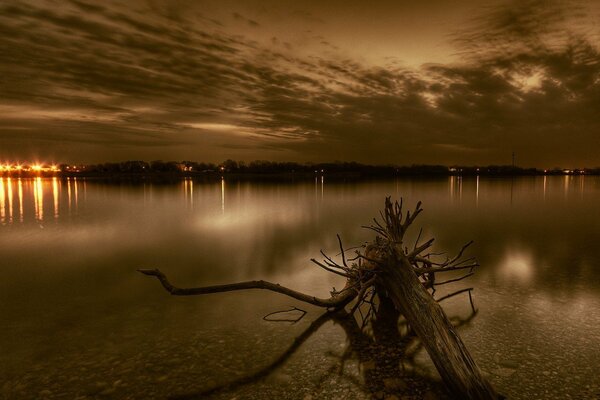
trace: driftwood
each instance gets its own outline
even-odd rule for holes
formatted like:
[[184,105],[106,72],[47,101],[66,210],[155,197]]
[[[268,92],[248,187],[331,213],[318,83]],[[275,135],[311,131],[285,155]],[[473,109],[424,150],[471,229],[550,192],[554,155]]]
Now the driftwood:
[[[344,288],[338,291],[333,289],[329,298],[319,298],[273,283],[262,280],[193,288],[179,288],[171,284],[159,269],[139,269],[141,273],[156,277],[167,291],[173,295],[197,295],[249,289],[260,289],[273,291],[316,306],[323,307],[331,311],[338,311],[352,304],[349,314],[361,313],[364,326],[368,321],[376,304],[382,305],[390,303],[404,316],[409,326],[418,336],[452,395],[462,399],[496,399],[500,397],[483,376],[455,329],[438,302],[467,291],[473,308],[470,288],[460,290],[436,300],[433,296],[437,286],[456,282],[471,276],[478,263],[472,258],[463,258],[463,253],[471,243],[467,243],[455,257],[440,259],[441,254],[429,252],[434,239],[419,244],[422,230],[412,248],[404,245],[405,234],[422,210],[420,201],[412,213],[403,214],[401,201],[393,203],[386,197],[385,210],[381,213],[382,221],[374,220],[374,225],[367,226],[377,234],[376,238],[361,251],[356,251],[353,258],[347,260],[341,240],[338,235],[341,259],[341,265],[322,252],[323,261],[312,259],[313,263],[329,272],[345,277],[346,281]],[[465,272],[462,276],[437,282],[437,274],[457,270]],[[369,308],[365,317],[361,310],[366,304]]]
[[[470,243],[463,247],[456,257],[438,263],[431,261],[429,257],[420,255],[431,246],[432,240],[418,247],[417,243],[412,251],[408,251],[402,247],[405,231],[421,210],[420,202],[412,216],[408,212],[403,222],[401,205],[391,203],[387,198],[385,211],[386,227],[376,229],[380,238],[367,254],[378,261],[379,269],[378,282],[387,290],[387,294],[418,335],[445,383],[455,396],[467,399],[494,399],[499,397],[484,377],[451,323],[441,307],[426,289],[427,284],[435,286],[435,278],[428,275],[434,273],[467,268],[471,269],[478,264],[473,260],[460,261],[463,251]],[[425,286],[417,276],[428,276]]]

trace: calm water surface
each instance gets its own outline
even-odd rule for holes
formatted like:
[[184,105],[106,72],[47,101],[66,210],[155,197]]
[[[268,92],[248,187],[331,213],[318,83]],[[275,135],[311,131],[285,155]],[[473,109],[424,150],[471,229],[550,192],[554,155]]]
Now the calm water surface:
[[[546,398],[599,398],[598,365],[600,361],[600,220],[600,178],[590,176],[505,179],[459,178],[342,183],[321,181],[287,184],[224,181],[211,184],[187,180],[172,184],[111,184],[81,180],[0,178],[0,398],[158,398],[210,389],[257,371],[275,361],[323,312],[272,292],[252,291],[179,298],[170,297],[154,280],[136,273],[136,268],[160,268],[179,286],[195,286],[253,279],[267,279],[323,297],[344,282],[310,264],[309,258],[319,256],[319,250],[337,254],[337,232],[348,246],[358,245],[372,238],[370,231],[360,228],[377,215],[385,196],[403,197],[412,207],[420,199],[425,210],[418,222],[427,237],[435,237],[437,250],[455,250],[471,239],[475,240],[471,253],[483,264],[476,275],[456,287],[473,286],[478,315],[459,331],[477,361],[499,391],[515,399]],[[349,344],[345,330],[331,320],[318,328],[286,362],[265,377],[213,394],[212,398],[371,398],[364,375],[368,364],[351,356],[340,372],[341,358]],[[308,315],[296,325],[264,322],[261,316],[293,305],[307,309]],[[465,318],[469,313],[468,301],[459,297],[443,303],[449,315]],[[418,355],[414,373],[436,376],[425,353]]]

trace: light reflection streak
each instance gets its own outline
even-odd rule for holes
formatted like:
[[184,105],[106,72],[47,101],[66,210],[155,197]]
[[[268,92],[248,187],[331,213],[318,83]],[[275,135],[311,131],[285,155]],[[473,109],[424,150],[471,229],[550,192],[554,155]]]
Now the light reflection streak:
[[477,175],[476,182],[476,207],[478,207],[479,201],[479,189],[480,179],[479,175]]
[[325,199],[324,198],[324,176],[321,176],[321,200]]
[[78,184],[76,176],[74,179],[74,200],[75,210],[77,213],[78,207]]
[[12,186],[12,182],[11,178],[7,178],[7,189],[8,201],[8,205],[9,223],[13,223],[13,197]]
[[58,181],[56,177],[53,177],[52,180],[53,197],[54,213],[54,217],[56,220],[59,216],[59,196],[58,185]]
[[68,210],[69,216],[71,213],[72,193],[71,186],[71,179],[69,178],[67,178],[67,184],[68,202]]
[[544,175],[543,180],[543,198],[544,202],[546,200],[547,182],[547,177],[548,176]]
[[0,179],[0,223],[4,224],[5,222],[5,211],[6,213],[5,206],[5,195],[4,180],[1,176]]
[[221,185],[221,209],[223,214],[225,214],[225,181],[223,177],[222,176]]
[[34,198],[35,216],[38,221],[43,221],[44,215],[43,196],[43,192],[42,179],[39,177],[35,179],[34,184]]
[[18,192],[19,208],[19,212],[20,222],[23,222],[24,218],[23,198],[23,187],[22,180],[19,178],[17,183],[18,187]]
[[455,177],[457,176],[452,175],[449,179],[449,186],[450,196],[451,200],[454,200],[457,196],[458,193],[458,199],[460,203],[462,199],[462,193],[463,189],[462,186],[463,182],[461,176]]
[[185,178],[183,182],[184,196],[186,207],[189,205],[192,210],[193,210],[194,206],[193,193],[193,183],[191,179],[192,178]]
[[78,182],[77,177],[73,177],[73,203],[74,215],[78,215],[79,200],[79,196],[80,182]]
[[193,190],[194,190],[193,186],[193,182],[192,179],[189,179],[190,195],[190,203],[192,211],[194,208],[194,195]]

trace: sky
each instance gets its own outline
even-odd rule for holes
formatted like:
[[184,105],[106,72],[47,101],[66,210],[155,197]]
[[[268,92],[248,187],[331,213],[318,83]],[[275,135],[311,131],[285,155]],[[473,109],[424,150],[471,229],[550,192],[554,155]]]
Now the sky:
[[271,0],[44,0],[8,1],[0,2],[0,161],[95,162],[131,160],[185,160],[219,162],[226,159],[312,162],[329,161],[355,161],[374,164],[450,164],[470,165],[511,164],[513,151],[518,165],[526,167],[600,167],[600,6],[595,1],[541,1],[457,0],[453,1]]

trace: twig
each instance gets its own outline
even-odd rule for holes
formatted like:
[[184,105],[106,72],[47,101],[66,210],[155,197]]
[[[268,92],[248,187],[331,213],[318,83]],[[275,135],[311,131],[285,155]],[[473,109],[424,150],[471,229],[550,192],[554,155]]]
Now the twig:
[[374,276],[365,283],[364,283],[357,296],[357,301],[350,313],[350,315],[354,314],[355,311],[359,308],[363,301],[366,294],[366,290],[367,290],[374,284],[377,277],[375,276]]
[[458,278],[448,280],[437,283],[435,283],[433,284],[437,286],[446,284],[459,281],[467,278],[475,274],[472,272],[469,273]]
[[472,286],[471,288],[467,288],[463,289],[457,291],[442,297],[442,298],[437,299],[437,301],[438,303],[445,300],[455,296],[464,292],[469,292],[473,290]]
[[325,265],[313,258],[312,257],[311,261],[320,267],[328,271],[329,272],[348,278],[350,278],[351,277],[347,274],[336,270]]
[[418,236],[415,242],[413,250],[415,250],[417,247],[422,234],[423,230],[424,229],[420,228]]
[[412,259],[426,249],[430,247],[433,243],[435,239],[433,238],[423,244],[415,248],[411,253],[407,255],[407,258]]
[[435,272],[443,272],[455,270],[468,269],[473,268],[479,266],[478,262],[473,264],[462,266],[456,266],[438,267],[424,268],[416,269],[415,272],[418,276],[419,275]]
[[341,253],[342,260],[343,264],[346,268],[349,268],[346,261],[344,247],[343,249],[342,241],[339,234],[336,234],[338,241]]

